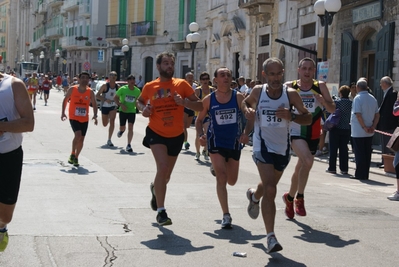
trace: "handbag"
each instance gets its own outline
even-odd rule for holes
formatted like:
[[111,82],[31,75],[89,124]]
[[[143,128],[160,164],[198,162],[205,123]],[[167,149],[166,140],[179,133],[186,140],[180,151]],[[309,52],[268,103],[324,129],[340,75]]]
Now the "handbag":
[[340,109],[336,108],[335,112],[330,114],[326,120],[323,126],[323,130],[328,131],[329,131],[338,125],[339,122],[341,117],[341,113]]
[[396,127],[396,128],[391,137],[386,146],[388,148],[392,151],[394,152],[398,152],[399,150],[399,127]]

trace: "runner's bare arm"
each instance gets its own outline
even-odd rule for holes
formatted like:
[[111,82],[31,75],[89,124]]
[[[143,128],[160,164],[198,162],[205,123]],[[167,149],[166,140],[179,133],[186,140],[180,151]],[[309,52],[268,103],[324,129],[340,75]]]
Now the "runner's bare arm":
[[15,78],[11,78],[12,80],[12,89],[14,97],[15,106],[21,118],[12,121],[4,122],[0,122],[0,132],[12,132],[14,133],[29,132],[33,131],[34,127],[34,117],[32,108],[26,108],[31,106],[30,100],[24,83],[20,80]]

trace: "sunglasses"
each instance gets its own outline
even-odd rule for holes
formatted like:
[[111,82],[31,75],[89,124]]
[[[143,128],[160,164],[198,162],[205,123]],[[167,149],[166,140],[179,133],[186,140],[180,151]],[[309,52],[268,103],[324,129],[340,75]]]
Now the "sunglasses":
[[210,80],[209,76],[208,78],[201,78],[201,80]]

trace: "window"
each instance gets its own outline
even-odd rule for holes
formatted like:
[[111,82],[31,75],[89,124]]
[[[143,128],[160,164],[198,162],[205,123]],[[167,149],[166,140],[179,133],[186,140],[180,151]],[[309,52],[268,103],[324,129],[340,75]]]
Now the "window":
[[306,38],[315,36],[316,28],[316,24],[315,22],[313,23],[307,24],[302,26],[302,38]]
[[260,36],[259,45],[260,47],[267,46],[271,45],[270,44],[270,34],[264,34],[266,35],[262,35]]

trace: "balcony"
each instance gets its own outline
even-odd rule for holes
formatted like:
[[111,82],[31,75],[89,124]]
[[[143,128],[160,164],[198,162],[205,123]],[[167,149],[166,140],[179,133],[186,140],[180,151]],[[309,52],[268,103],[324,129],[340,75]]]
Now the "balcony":
[[130,29],[129,25],[125,24],[117,24],[115,25],[106,25],[106,34],[105,38],[110,39],[118,39],[129,38],[130,36]]
[[47,13],[47,8],[45,3],[41,3],[39,4],[38,5],[38,14],[43,14]]
[[85,1],[79,4],[79,9],[78,16],[86,18],[90,18],[91,13],[90,12],[90,5],[89,1]]
[[273,0],[239,0],[238,3],[239,8],[252,8],[257,7],[261,5],[273,5],[275,1]]
[[63,4],[61,8],[61,12],[62,14],[79,9],[79,0],[67,0],[63,1]]
[[144,43],[146,43],[153,40],[156,36],[156,21],[144,21],[142,22],[137,22],[131,23],[131,36],[137,38],[139,42]]
[[53,8],[59,6],[63,4],[65,2],[62,0],[48,0],[48,6]]
[[59,25],[59,26],[48,28],[46,30],[46,36],[49,38],[58,38],[63,36],[64,35],[63,33],[63,29],[62,25]]
[[76,48],[78,45],[78,40],[75,39],[76,36],[69,36],[61,38],[61,44],[62,48],[66,48],[64,49],[71,48]]

